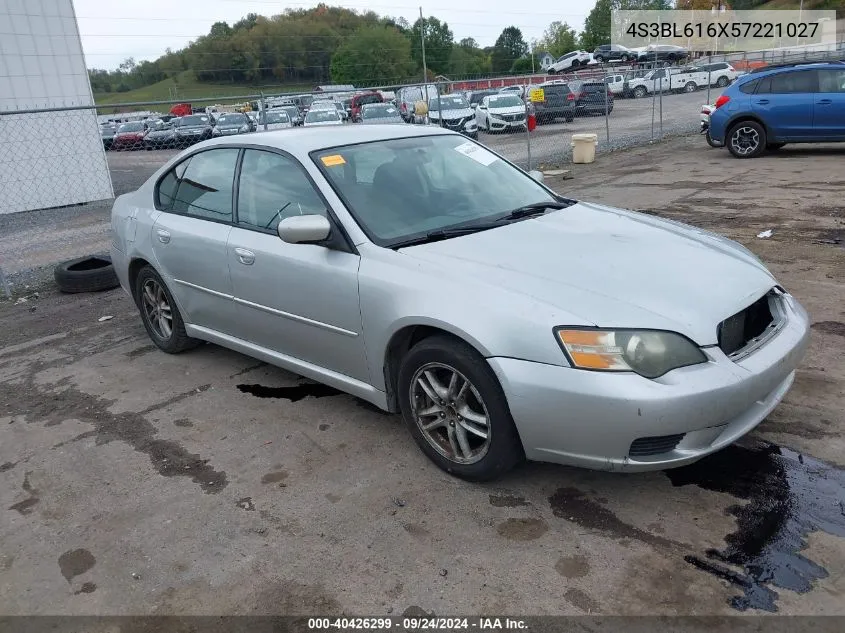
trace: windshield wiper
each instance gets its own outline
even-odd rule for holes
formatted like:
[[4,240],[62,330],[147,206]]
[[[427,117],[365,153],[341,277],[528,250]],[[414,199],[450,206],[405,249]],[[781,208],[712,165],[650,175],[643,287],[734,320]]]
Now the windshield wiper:
[[467,226],[446,228],[434,230],[422,236],[399,242],[390,245],[390,248],[394,249],[434,242],[444,240],[449,238],[501,227],[501,224],[497,222],[489,222],[485,223],[480,223]]
[[564,209],[576,203],[576,201],[562,199],[559,201],[550,201],[534,203],[522,206],[514,209],[502,217],[498,218],[498,222],[519,219],[536,215],[541,215],[550,209],[557,210]]

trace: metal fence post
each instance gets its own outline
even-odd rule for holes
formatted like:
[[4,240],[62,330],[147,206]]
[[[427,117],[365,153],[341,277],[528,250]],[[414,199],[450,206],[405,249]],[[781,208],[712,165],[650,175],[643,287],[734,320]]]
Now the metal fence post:
[[666,79],[668,85],[668,89],[671,90],[671,75],[668,67],[664,67],[665,78],[661,78],[660,88],[659,103],[659,114],[660,134],[660,138],[663,139],[663,111],[662,107],[663,87],[663,79]]
[[440,87],[439,83],[435,82],[435,86],[437,99],[438,109],[438,119],[440,127],[444,127],[444,122],[442,116],[442,108]]
[[707,104],[711,103],[710,97],[711,87],[712,82],[711,77],[712,72],[711,68],[708,68],[708,73],[707,94]]
[[[531,171],[532,167],[531,152],[531,141],[529,125],[528,121],[529,115],[529,110],[528,101],[525,101],[525,119],[527,150],[527,159],[528,171]],[[530,99],[530,91],[529,93],[529,101]]]
[[12,295],[10,287],[3,271],[2,267],[0,267],[0,284],[2,284],[5,294],[7,298],[11,298]]
[[602,81],[605,86],[604,102],[605,100],[605,117],[606,137],[606,141],[609,147],[610,143],[609,120],[609,111],[610,89],[608,84],[605,80],[607,73],[603,63],[601,66],[602,72]]
[[266,104],[264,94],[261,90],[260,95],[259,106],[259,116],[262,121],[263,119],[263,130],[267,132],[268,128],[266,109]]

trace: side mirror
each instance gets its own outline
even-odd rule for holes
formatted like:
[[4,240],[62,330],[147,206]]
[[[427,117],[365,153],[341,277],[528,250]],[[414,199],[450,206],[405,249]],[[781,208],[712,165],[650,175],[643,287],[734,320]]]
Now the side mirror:
[[310,215],[301,215],[288,217],[279,222],[277,229],[279,237],[285,242],[293,244],[318,242],[327,239],[331,231],[331,225],[329,221],[326,217],[321,215],[312,214]]
[[532,170],[529,172],[529,176],[539,183],[543,183],[544,181],[544,175],[542,171],[536,170]]

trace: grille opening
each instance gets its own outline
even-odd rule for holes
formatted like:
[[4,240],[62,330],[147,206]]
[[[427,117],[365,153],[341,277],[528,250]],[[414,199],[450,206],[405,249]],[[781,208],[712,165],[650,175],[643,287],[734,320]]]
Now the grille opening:
[[726,355],[730,355],[743,348],[748,342],[762,334],[773,321],[773,317],[769,305],[769,293],[743,310],[725,320],[719,325],[718,334],[718,340],[719,346]]
[[639,438],[633,441],[628,452],[630,457],[639,457],[656,455],[668,452],[676,448],[676,447],[683,438],[685,433],[671,435],[646,437]]

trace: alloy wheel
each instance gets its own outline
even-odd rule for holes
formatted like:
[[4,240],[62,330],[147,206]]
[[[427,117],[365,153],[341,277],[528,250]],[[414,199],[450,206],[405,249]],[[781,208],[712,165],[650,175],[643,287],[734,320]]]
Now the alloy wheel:
[[173,319],[172,310],[166,293],[160,283],[154,279],[147,279],[143,285],[142,298],[144,313],[154,333],[162,340],[169,340],[173,332]]
[[452,462],[463,464],[471,464],[479,461],[488,453],[491,440],[491,426],[487,408],[477,389],[466,377],[453,367],[442,363],[432,362],[424,365],[415,372],[410,384],[410,400],[413,418],[426,441],[439,453]]
[[754,128],[747,126],[742,126],[733,131],[730,142],[732,147],[737,154],[744,155],[749,155],[758,149],[760,142],[760,137],[758,133]]

